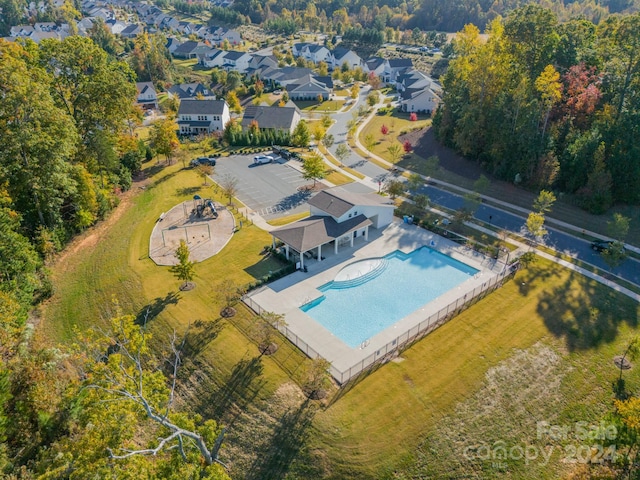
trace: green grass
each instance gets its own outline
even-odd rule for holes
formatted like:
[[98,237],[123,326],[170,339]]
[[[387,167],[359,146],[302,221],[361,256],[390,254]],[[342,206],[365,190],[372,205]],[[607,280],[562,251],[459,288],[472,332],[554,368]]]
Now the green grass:
[[334,112],[340,110],[344,106],[345,100],[328,100],[320,103],[316,101],[295,101],[295,103],[301,110],[309,112]]
[[[359,135],[359,139],[363,146],[367,147],[365,139],[368,135],[373,135],[375,143],[371,151],[391,163],[392,159],[387,150],[393,143],[398,144],[398,137],[402,132],[425,127],[431,123],[431,119],[419,120],[412,123],[409,119],[409,115],[395,112],[393,114],[387,115],[376,115],[372,117],[362,129]],[[381,133],[381,129],[384,124],[389,130],[386,136]]]
[[[178,282],[165,267],[158,267],[147,258],[149,235],[159,214],[196,193],[216,196],[192,170],[182,170],[180,163],[164,168],[150,164],[145,169],[154,172],[150,183],[105,231],[88,232],[88,238],[52,270],[56,294],[43,308],[39,332],[45,338],[67,343],[73,339],[73,329],[100,325],[115,312],[110,300],[117,297],[124,312],[140,313],[151,307],[150,326],[158,342],[172,329],[187,332],[189,354],[181,373],[181,388],[192,409],[232,426],[226,441],[225,460],[231,461],[234,478],[359,478],[445,478],[471,471],[457,453],[456,437],[476,442],[492,438],[530,438],[532,425],[512,405],[536,414],[534,418],[558,423],[597,420],[611,407],[611,382],[617,375],[610,359],[624,350],[626,339],[638,330],[639,304],[586,278],[542,260],[403,353],[401,362],[384,365],[344,392],[326,408],[308,408],[291,382],[298,378],[304,359],[299,351],[281,339],[282,348],[272,357],[260,357],[251,336],[253,314],[240,304],[233,320],[220,319],[219,283],[226,278],[243,285],[279,268],[278,261],[260,254],[264,246],[272,244],[270,235],[254,226],[242,227],[220,253],[196,266],[196,289],[179,293]],[[518,373],[519,352],[526,351],[533,360],[539,357],[537,344],[553,351],[559,360],[543,379],[532,377],[532,384],[547,388],[542,393],[525,389],[521,377],[537,372],[535,365]],[[538,466],[530,475],[520,464],[509,465],[510,478],[556,478],[563,465],[556,461],[545,470]],[[624,373],[630,392],[640,387],[640,368]],[[487,390],[492,397],[516,400],[503,402],[485,419]],[[491,387],[488,371],[515,371]],[[490,465],[483,465],[479,478],[500,478]]]
[[307,217],[311,214],[308,212],[303,212],[301,213],[293,214],[268,221],[267,223],[273,226],[281,226],[289,224]]

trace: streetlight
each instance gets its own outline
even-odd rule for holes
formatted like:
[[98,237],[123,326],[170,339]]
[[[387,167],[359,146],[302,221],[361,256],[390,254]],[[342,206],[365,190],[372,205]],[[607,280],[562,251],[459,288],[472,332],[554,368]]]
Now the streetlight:
[[507,255],[506,259],[502,273],[504,274],[504,271],[505,273],[509,261],[510,251],[508,248],[504,247],[502,247],[503,253],[504,251]]

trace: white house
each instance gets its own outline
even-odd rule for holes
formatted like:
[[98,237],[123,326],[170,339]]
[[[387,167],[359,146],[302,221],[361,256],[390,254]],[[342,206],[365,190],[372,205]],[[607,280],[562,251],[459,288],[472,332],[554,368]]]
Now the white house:
[[384,71],[383,70],[382,80],[389,84],[394,84],[398,76],[405,73],[413,68],[413,64],[411,59],[407,58],[399,58],[395,59],[389,59],[385,60]]
[[205,99],[201,100],[193,99],[182,99],[178,112],[178,122],[180,135],[194,135],[210,133],[217,131],[222,132],[226,124],[230,119],[230,113],[228,105],[225,100],[217,100]]
[[225,57],[227,52],[219,49],[214,48],[207,51],[198,55],[198,63],[208,68],[220,67],[225,63]]
[[312,44],[308,44],[302,51],[302,56],[307,59],[317,64],[322,61],[329,63],[331,58],[331,53],[328,48],[321,45]]
[[358,194],[347,191],[340,187],[334,187],[320,192],[308,200],[311,216],[286,226],[271,231],[274,247],[277,239],[284,243],[287,258],[293,255],[296,261],[300,260],[300,268],[304,268],[305,254],[321,261],[323,257],[323,251],[332,251],[337,254],[340,247],[354,247],[355,242],[368,242],[369,227],[380,229],[390,224],[393,220],[394,204],[376,194]]
[[152,82],[137,82],[136,86],[138,94],[137,97],[137,103],[144,108],[158,108],[158,102],[157,93]]
[[331,53],[330,64],[333,69],[343,67],[341,66],[345,63],[352,69],[356,67],[363,67],[363,62],[361,58],[353,51],[342,47],[339,47],[334,49]]
[[329,100],[333,86],[330,77],[316,77],[310,74],[308,74],[295,82],[286,85],[286,89],[291,100],[316,100],[320,94],[324,100]]
[[370,73],[373,72],[377,77],[382,77],[384,73],[385,63],[385,59],[381,57],[372,57],[365,61],[363,68],[366,73]]
[[237,51],[227,51],[224,56],[224,62],[221,67],[228,71],[235,70],[241,73],[245,73],[249,67],[249,63],[251,59],[251,55],[245,52]]
[[402,111],[410,113],[413,112],[431,114],[436,110],[440,100],[439,96],[429,88],[422,90],[414,91],[411,89],[407,90],[401,94],[400,104]]

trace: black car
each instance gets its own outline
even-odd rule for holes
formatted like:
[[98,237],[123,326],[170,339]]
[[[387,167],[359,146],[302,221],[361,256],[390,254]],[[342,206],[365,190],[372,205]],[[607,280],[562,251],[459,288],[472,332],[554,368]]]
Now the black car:
[[190,163],[191,167],[195,167],[199,165],[206,165],[215,166],[216,164],[216,159],[211,157],[199,157],[195,159],[193,159]]
[[608,249],[615,242],[611,241],[600,240],[596,240],[592,242],[591,243],[591,247],[594,251],[599,252],[603,252],[603,251]]

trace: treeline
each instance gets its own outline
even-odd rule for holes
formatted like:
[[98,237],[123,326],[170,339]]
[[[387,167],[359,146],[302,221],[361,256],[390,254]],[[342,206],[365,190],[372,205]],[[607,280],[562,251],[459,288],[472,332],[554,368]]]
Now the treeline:
[[196,15],[201,13],[207,10],[207,8],[204,3],[193,3],[185,1],[177,0],[173,0],[172,5],[176,11],[184,13],[191,15]]
[[365,29],[359,26],[347,28],[342,37],[344,43],[351,45],[363,45],[374,48],[378,48],[385,42],[385,36],[383,31],[377,30],[374,28],[369,28]]
[[212,6],[208,9],[211,15],[210,24],[216,24],[223,23],[223,24],[236,26],[237,25],[242,25],[246,23],[246,19],[245,16],[238,12],[229,8],[222,7],[216,6]]
[[0,301],[0,311],[8,303],[16,302],[19,307],[18,323],[24,323],[27,312],[37,296],[47,294],[51,288],[41,270],[44,261],[62,247],[72,235],[90,226],[112,209],[117,202],[116,192],[130,188],[133,174],[139,170],[146,150],[133,136],[122,132],[127,120],[134,120],[133,105],[136,93],[132,72],[125,63],[111,60],[91,39],[73,36],[63,40],[43,40],[39,47],[32,43],[26,47],[0,40],[0,96],[0,236],[4,239],[0,244],[0,290],[4,295]]
[[261,130],[257,124],[251,125],[248,129],[243,131],[241,124],[235,119],[231,119],[225,127],[223,138],[225,142],[232,146],[263,146],[280,145],[287,146],[291,145],[291,136],[288,131],[272,129]]
[[505,180],[524,183],[536,189],[549,188],[574,195],[583,207],[594,213],[604,212],[614,203],[640,204],[640,146],[634,133],[640,130],[640,14],[610,17],[598,26],[586,20],[574,20],[560,24],[552,11],[530,4],[513,12],[505,21],[495,20],[488,30],[488,40],[484,42],[475,26],[466,26],[454,42],[455,55],[443,80],[443,103],[434,118],[434,128],[441,141],[484,166],[488,171]]

